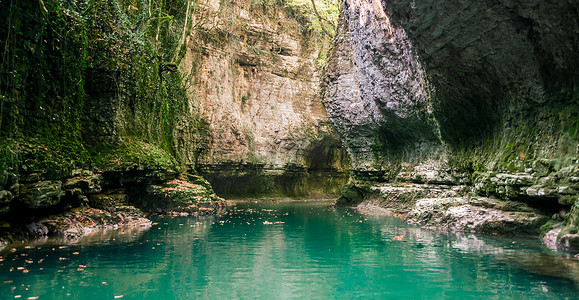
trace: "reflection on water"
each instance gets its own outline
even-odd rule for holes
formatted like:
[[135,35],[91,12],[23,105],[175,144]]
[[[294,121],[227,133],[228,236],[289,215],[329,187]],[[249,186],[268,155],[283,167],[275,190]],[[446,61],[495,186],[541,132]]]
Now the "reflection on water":
[[228,213],[220,217],[156,219],[156,223],[148,232],[112,232],[67,246],[44,244],[2,254],[0,265],[0,299],[39,297],[43,299],[113,299],[121,296],[126,299],[261,298],[408,298],[576,298],[577,262],[552,254],[534,239],[519,239],[438,232],[411,226],[394,217],[367,216],[330,208],[328,202],[285,201],[276,203],[240,203]]

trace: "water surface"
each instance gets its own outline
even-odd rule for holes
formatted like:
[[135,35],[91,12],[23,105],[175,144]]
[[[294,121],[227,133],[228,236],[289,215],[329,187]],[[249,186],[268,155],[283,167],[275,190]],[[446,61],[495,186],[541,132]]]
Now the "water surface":
[[240,203],[227,214],[217,217],[193,218],[158,218],[150,231],[118,231],[94,236],[71,245],[37,244],[1,254],[0,271],[0,299],[133,299],[154,299],[303,298],[322,299],[375,298],[400,299],[467,298],[572,299],[577,297],[577,286],[572,279],[579,271],[577,264],[549,251],[536,240],[436,232],[409,225],[402,220],[392,217],[360,215],[352,211],[336,210],[329,207],[329,202],[295,201]]

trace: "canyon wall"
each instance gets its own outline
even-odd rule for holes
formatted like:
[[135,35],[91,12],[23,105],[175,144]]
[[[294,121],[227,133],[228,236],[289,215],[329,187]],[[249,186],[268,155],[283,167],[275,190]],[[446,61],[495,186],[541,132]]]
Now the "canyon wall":
[[[139,1],[78,2],[47,0],[43,1],[5,1],[0,3],[0,36],[4,40],[0,68],[0,225],[0,249],[14,239],[52,235],[73,239],[97,229],[124,226],[151,226],[138,208],[153,213],[205,214],[217,212],[223,208],[225,202],[216,196],[208,182],[199,176],[193,175],[179,155],[176,138],[186,136],[186,145],[197,145],[204,135],[202,118],[192,113],[177,67],[171,61],[178,46],[180,36],[172,36],[173,32],[186,26],[186,10],[176,2],[158,1],[152,4]],[[187,130],[176,130],[180,126]]]
[[[3,41],[0,74],[0,232],[0,247],[13,237],[62,234],[71,225],[74,232],[83,232],[85,226],[69,218],[91,213],[86,222],[98,226],[114,226],[118,216],[134,210],[122,208],[131,205],[152,213],[201,214],[219,212],[225,202],[214,193],[226,196],[336,196],[347,179],[348,158],[330,124],[320,99],[319,66],[330,42],[313,30],[303,13],[282,3],[263,1],[149,1],[125,0],[78,2],[47,0],[0,2],[0,35]],[[113,221],[101,224],[99,218]]]
[[429,225],[497,233],[518,232],[537,233],[558,227],[559,248],[577,250],[577,224],[579,185],[579,142],[577,132],[579,104],[578,73],[578,12],[576,3],[563,1],[501,1],[465,2],[351,0],[343,2],[344,13],[334,53],[328,68],[326,103],[329,116],[348,149],[352,162],[352,180],[343,192],[340,203],[372,203],[406,213],[410,219]]
[[180,65],[184,73],[190,74],[189,98],[208,123],[209,140],[201,154],[188,160],[211,182],[218,193],[234,196],[287,194],[285,195],[336,195],[347,178],[348,158],[326,115],[325,107],[321,104],[319,62],[328,41],[317,33],[307,28],[307,21],[287,7],[262,5],[249,1],[209,1],[202,9],[203,13],[197,15],[194,22],[198,23],[187,39],[185,56]]

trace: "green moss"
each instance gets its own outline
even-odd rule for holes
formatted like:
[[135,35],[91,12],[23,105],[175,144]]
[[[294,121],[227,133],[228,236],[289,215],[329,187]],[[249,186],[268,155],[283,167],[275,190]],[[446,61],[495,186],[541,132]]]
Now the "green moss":
[[578,202],[579,204],[579,196],[575,195],[565,195],[559,197],[558,202],[560,204],[570,206],[577,205]]
[[246,95],[242,96],[241,101],[242,105],[245,105],[250,98],[251,97],[251,93],[248,91]]
[[[67,2],[54,0],[48,0],[39,2],[19,1],[10,1],[9,5],[4,2],[0,5],[2,13],[0,18],[11,22],[0,30],[0,34],[7,47],[4,53],[0,78],[0,136],[24,138],[35,137],[45,143],[52,143],[55,148],[68,147],[78,135],[81,113],[86,96],[84,89],[84,74],[87,66],[88,32],[85,22],[80,15],[73,13]],[[71,132],[62,139],[62,132]],[[84,8],[84,4],[80,4],[80,9]],[[79,147],[72,147],[75,151]],[[57,144],[62,140],[62,145]]]
[[[168,0],[149,2],[138,2],[121,0],[77,2],[58,0],[12,1],[0,3],[0,18],[10,23],[0,28],[0,35],[6,47],[0,72],[0,134],[3,156],[0,160],[0,167],[14,169],[23,159],[7,150],[22,145],[30,149],[46,149],[52,156],[37,157],[38,161],[56,159],[55,152],[77,165],[96,163],[100,166],[110,166],[120,158],[124,162],[132,161],[149,165],[173,167],[178,156],[175,146],[177,123],[184,122],[191,123],[200,135],[207,134],[206,124],[195,115],[190,115],[183,77],[179,72],[163,72],[167,66],[180,59],[182,46],[180,32],[191,24],[185,24],[185,9],[189,0]],[[104,87],[115,91],[115,98],[120,100],[119,106],[105,101],[103,105],[111,105],[112,114],[94,117],[95,111],[85,111],[85,105],[89,99],[84,87],[90,70],[102,70],[120,75],[115,77],[114,86]],[[82,127],[91,118],[108,118],[107,122],[117,122],[112,138],[122,141],[128,136],[117,151],[121,155],[115,155],[111,145],[87,145],[83,137],[95,134]],[[144,149],[137,149],[131,145],[137,141],[144,143]],[[15,139],[13,144],[8,143],[8,139]]]
[[547,233],[557,227],[561,225],[561,222],[554,220],[550,220],[548,221],[540,227],[540,232],[541,236],[545,235]]
[[323,132],[318,136],[312,136],[312,140],[305,150],[305,154],[304,156],[308,169],[312,171],[329,170],[334,169],[340,171],[344,171],[348,169],[349,165],[349,158],[344,148],[342,148],[341,142],[337,136]]
[[119,147],[111,148],[91,148],[92,158],[96,166],[104,170],[117,169],[122,169],[137,164],[142,167],[152,169],[178,169],[178,164],[175,158],[167,151],[159,147],[149,143],[132,138],[127,138]]
[[[206,188],[207,182],[200,184],[188,181],[186,178],[193,175],[187,175],[164,183],[160,185],[154,185],[149,187],[146,194],[140,197],[139,206],[149,211],[178,211],[192,213],[198,212],[201,207],[212,207],[219,206],[221,201],[214,193],[210,186]],[[197,177],[195,181],[205,181],[201,178]]]
[[369,186],[357,183],[351,179],[350,181],[342,187],[341,191],[341,195],[339,199],[337,199],[336,204],[338,206],[354,206],[360,204],[367,196],[371,194],[371,190],[370,190]]
[[[553,161],[554,170],[570,165],[576,157],[578,113],[577,96],[564,93],[554,92],[546,97],[550,101],[545,105],[535,105],[522,108],[515,105],[528,103],[527,99],[512,99],[513,104],[504,124],[509,124],[496,129],[487,136],[469,144],[452,145],[453,153],[449,159],[450,166],[472,173],[493,171],[514,173],[519,172],[524,172],[542,160]],[[533,172],[542,171],[533,169]],[[569,100],[570,96],[574,100]]]
[[7,183],[3,178],[19,175],[20,179],[33,180],[58,179],[71,176],[74,169],[89,169],[92,164],[90,157],[84,148],[80,148],[73,152],[67,150],[70,148],[61,148],[62,144],[56,143],[56,146],[44,143],[44,140],[32,138],[30,139],[7,139],[0,142],[0,186]]
[[579,232],[579,227],[575,226],[566,226],[568,227],[564,227],[558,235],[558,240],[562,237],[568,234],[578,234]]

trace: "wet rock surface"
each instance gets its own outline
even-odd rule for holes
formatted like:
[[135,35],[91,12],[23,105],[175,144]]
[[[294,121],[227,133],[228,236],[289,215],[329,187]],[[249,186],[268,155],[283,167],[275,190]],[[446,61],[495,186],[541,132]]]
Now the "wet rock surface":
[[35,222],[28,225],[29,232],[33,237],[38,238],[45,236],[50,236],[63,238],[67,240],[76,240],[88,234],[104,229],[116,229],[122,227],[138,227],[147,228],[151,227],[152,222],[146,218],[142,211],[132,206],[121,206],[112,208],[108,210],[103,210],[91,208],[78,208],[61,214],[43,218]]
[[23,184],[20,188],[20,195],[19,200],[23,203],[29,208],[34,209],[42,208],[55,205],[59,203],[64,193],[62,190],[62,181],[39,181],[38,183],[30,184]]
[[531,210],[523,211],[506,211],[506,209],[500,209],[501,205],[505,207],[504,203],[487,198],[473,198],[469,199],[461,198],[427,198],[425,199],[420,199],[408,216],[410,221],[429,227],[454,230],[495,234],[518,234],[535,235],[539,234],[540,226],[544,224],[549,218]]

